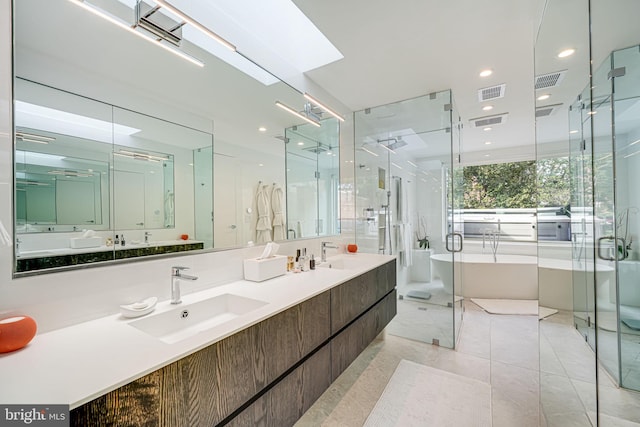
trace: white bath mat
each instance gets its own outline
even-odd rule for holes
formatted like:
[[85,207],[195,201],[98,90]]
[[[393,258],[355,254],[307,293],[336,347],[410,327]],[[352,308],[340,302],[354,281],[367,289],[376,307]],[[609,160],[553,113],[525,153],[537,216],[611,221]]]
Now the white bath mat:
[[487,312],[491,314],[516,315],[538,315],[539,319],[543,319],[559,312],[556,309],[538,306],[538,300],[522,300],[500,299],[487,299],[471,298],[472,302],[479,306]]
[[487,299],[471,298],[471,301],[479,306],[486,311],[491,314],[520,315],[538,315],[538,300],[524,300],[502,299]]
[[369,427],[454,426],[491,426],[491,386],[483,382],[405,360],[401,361],[364,425]]
[[539,305],[538,313],[539,319],[543,319],[552,315],[558,313],[558,310],[556,309],[540,306]]

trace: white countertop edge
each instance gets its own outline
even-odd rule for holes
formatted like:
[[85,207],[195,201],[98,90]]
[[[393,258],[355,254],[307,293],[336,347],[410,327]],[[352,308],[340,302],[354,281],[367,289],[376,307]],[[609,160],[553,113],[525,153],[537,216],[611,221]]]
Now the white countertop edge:
[[266,301],[266,305],[199,334],[173,344],[167,344],[127,324],[137,319],[128,319],[118,314],[37,335],[31,343],[23,349],[12,353],[0,354],[0,377],[4,383],[12,386],[0,388],[0,404],[69,404],[72,409],[77,407],[228,337],[368,271],[393,260],[394,256],[359,253],[352,257],[359,265],[349,269],[329,269],[317,268],[314,272],[292,273],[259,283],[242,280],[183,296],[181,305],[171,305],[168,300],[159,302],[156,309],[145,317],[186,306],[190,303],[228,293]]

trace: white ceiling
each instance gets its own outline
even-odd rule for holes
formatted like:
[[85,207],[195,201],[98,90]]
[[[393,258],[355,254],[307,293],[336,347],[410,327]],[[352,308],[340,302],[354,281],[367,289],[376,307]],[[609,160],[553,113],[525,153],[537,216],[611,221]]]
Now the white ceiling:
[[[535,0],[460,0],[456,1],[422,0],[371,1],[366,0],[337,1],[293,0],[343,54],[344,59],[306,73],[309,77],[352,110],[359,110],[452,88],[455,105],[464,123],[464,151],[485,150],[484,141],[492,141],[492,147],[532,146],[534,141],[533,94],[534,34],[544,2]],[[506,83],[506,97],[490,102],[495,108],[490,112],[483,112],[477,94],[477,89]],[[510,114],[507,122],[487,132],[469,127],[469,119],[506,112]],[[480,71],[487,68],[495,70],[492,76],[485,78],[479,77]]]
[[[515,155],[533,157],[536,131],[534,117],[534,64],[539,73],[569,69],[564,82],[543,105],[561,103],[565,109],[548,118],[538,132],[541,141],[558,141],[567,137],[566,108],[584,87],[588,64],[587,0],[397,0],[392,2],[379,0],[293,0],[296,4],[336,47],[344,55],[342,59],[305,74],[352,112],[448,89],[452,89],[455,106],[465,126],[463,133],[464,150],[470,153],[488,149],[484,142],[491,141],[491,150],[506,150]],[[282,84],[265,87],[192,46],[184,47],[193,56],[207,59],[205,67],[198,69],[130,36],[126,32],[88,14],[65,0],[22,0],[14,6],[19,12],[16,25],[16,74],[120,105],[117,94],[128,93],[130,99],[146,98],[151,103],[125,106],[155,114],[154,105],[164,103],[214,121],[216,140],[241,144],[279,144],[273,137],[283,133],[282,129],[295,123],[288,114],[273,107],[274,100],[281,100],[300,110],[304,101],[300,94]],[[640,7],[638,0],[616,0],[616,8],[607,7],[609,0],[594,0],[594,36],[599,41],[593,47],[594,61],[602,61],[611,50],[639,42],[638,27],[633,20]],[[484,113],[476,95],[479,88],[506,83],[506,97],[489,102],[496,108]],[[488,132],[470,127],[469,119],[509,112],[508,121]],[[577,54],[565,60],[556,59],[556,52],[567,46],[577,47]],[[543,12],[545,17],[534,62],[534,44]],[[478,73],[485,68],[493,68],[493,75],[482,79]],[[270,130],[259,135],[256,130],[262,124]],[[402,129],[412,127],[402,122]]]

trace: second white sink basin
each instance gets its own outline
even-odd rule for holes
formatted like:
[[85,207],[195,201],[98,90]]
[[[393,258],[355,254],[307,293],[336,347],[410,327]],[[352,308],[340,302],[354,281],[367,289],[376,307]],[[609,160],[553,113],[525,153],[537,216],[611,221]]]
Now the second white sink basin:
[[222,324],[264,306],[267,302],[231,294],[223,294],[218,296],[190,304],[184,304],[178,305],[170,311],[133,321],[130,325],[169,344],[175,343]]
[[322,263],[317,266],[320,268],[343,269],[351,269],[356,268],[358,263],[357,255],[345,255],[335,256],[327,259],[327,261]]

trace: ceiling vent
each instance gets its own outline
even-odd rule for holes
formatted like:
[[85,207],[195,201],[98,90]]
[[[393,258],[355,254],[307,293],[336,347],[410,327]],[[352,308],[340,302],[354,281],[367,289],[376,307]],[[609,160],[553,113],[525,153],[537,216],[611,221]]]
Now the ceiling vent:
[[553,114],[559,109],[562,104],[556,104],[552,105],[539,107],[536,108],[535,117],[538,118],[545,117],[549,116]]
[[567,70],[560,71],[551,73],[538,76],[536,76],[535,81],[535,89],[537,90],[551,87],[555,87],[559,86],[563,79],[565,75]]
[[508,113],[501,114],[488,116],[472,119],[470,121],[471,125],[476,128],[483,128],[488,126],[492,126],[504,124],[507,119]]
[[500,85],[484,88],[478,90],[478,98],[480,102],[482,102],[504,97],[505,94],[506,84],[502,84]]

